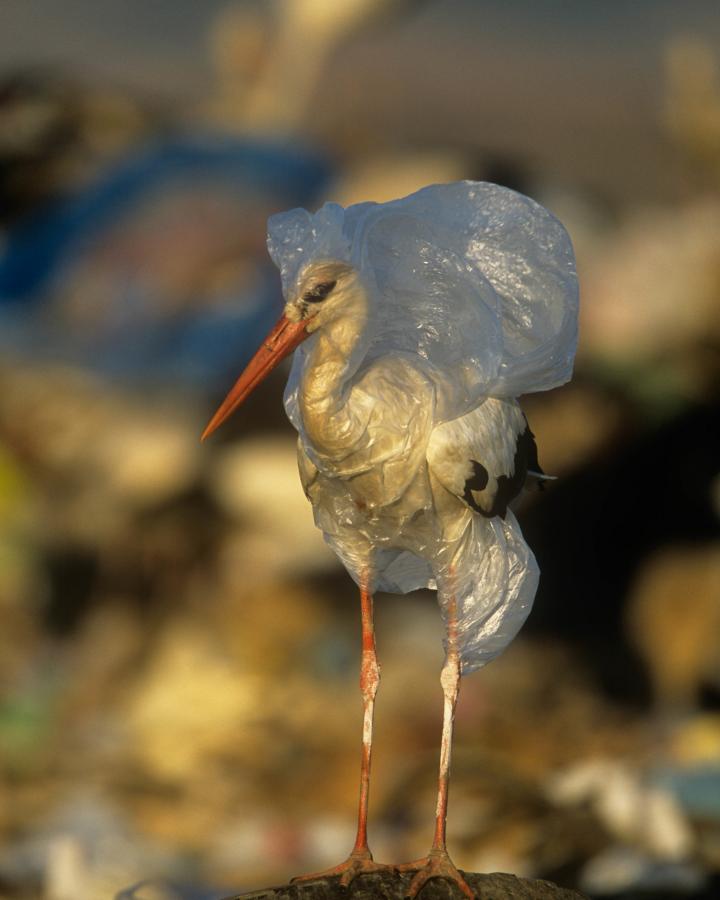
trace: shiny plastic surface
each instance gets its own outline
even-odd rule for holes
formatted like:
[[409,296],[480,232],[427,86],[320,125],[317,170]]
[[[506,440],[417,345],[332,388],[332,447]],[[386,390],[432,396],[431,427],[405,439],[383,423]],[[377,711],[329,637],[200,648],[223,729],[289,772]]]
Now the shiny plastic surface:
[[[525,424],[513,397],[554,387],[570,379],[576,343],[578,294],[572,247],[564,228],[550,213],[528,198],[493,184],[463,182],[429,187],[403,199],[384,204],[365,203],[347,208],[328,203],[314,215],[298,209],[271,217],[268,250],[280,269],[289,317],[318,316],[308,328],[314,335],[297,350],[286,394],[286,411],[299,433],[300,472],[319,527],[358,584],[368,580],[371,588],[402,592],[435,585],[446,622],[457,611],[463,672],[468,672],[496,656],[515,635],[530,612],[539,572],[512,513],[487,519],[469,507],[462,489],[476,459],[488,469],[491,487],[501,475],[512,476],[515,446]],[[304,304],[309,284],[330,278],[337,286],[322,304]]]

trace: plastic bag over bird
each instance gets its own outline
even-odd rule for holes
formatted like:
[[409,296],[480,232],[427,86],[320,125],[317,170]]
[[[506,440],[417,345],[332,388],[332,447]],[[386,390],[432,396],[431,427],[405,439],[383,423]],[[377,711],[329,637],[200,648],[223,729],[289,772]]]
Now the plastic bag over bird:
[[577,340],[578,287],[571,241],[562,225],[547,210],[523,195],[491,183],[465,182],[430,186],[404,198],[383,204],[363,203],[345,208],[329,202],[313,215],[300,208],[273,216],[269,223],[268,250],[280,270],[286,296],[304,267],[318,259],[337,259],[351,263],[363,276],[373,308],[369,321],[373,330],[365,362],[388,354],[407,353],[421,359],[423,367],[436,386],[436,421],[452,419],[474,408],[484,396],[509,397],[554,388],[570,379]]

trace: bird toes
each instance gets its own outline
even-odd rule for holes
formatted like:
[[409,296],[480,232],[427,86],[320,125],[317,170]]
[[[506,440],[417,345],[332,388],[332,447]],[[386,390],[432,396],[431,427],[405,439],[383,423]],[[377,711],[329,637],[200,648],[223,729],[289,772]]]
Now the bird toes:
[[432,851],[425,859],[396,867],[400,871],[417,871],[405,895],[406,900],[415,900],[427,882],[432,879],[443,878],[455,884],[463,895],[470,900],[477,900],[477,896],[450,858],[446,851]]
[[375,862],[369,850],[365,851],[353,851],[348,859],[338,865],[325,870],[305,875],[297,876],[291,879],[291,883],[321,879],[340,876],[340,887],[347,888],[360,875],[394,869],[393,866]]

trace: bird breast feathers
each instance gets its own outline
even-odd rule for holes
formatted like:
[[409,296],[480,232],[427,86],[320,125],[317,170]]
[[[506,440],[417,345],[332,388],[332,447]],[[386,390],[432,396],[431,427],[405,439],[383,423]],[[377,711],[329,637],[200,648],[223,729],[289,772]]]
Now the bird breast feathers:
[[354,421],[363,423],[363,427],[355,436],[351,446],[346,446],[340,455],[323,453],[323,448],[305,444],[305,450],[323,476],[351,481],[351,489],[360,501],[369,507],[387,505],[399,499],[425,463],[425,452],[433,425],[434,391],[432,384],[419,369],[402,356],[378,359],[365,372],[360,373],[347,398],[347,408],[353,410]]

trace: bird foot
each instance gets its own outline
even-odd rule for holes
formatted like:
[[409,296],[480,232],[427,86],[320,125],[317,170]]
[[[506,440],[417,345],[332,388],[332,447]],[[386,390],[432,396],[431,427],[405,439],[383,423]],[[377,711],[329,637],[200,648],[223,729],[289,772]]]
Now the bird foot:
[[436,878],[443,878],[456,884],[460,891],[470,900],[476,900],[476,895],[463,876],[453,863],[446,850],[432,850],[428,856],[422,859],[395,867],[396,871],[403,872],[417,871],[405,895],[408,900],[414,900],[429,880]]
[[291,879],[291,883],[313,880],[340,875],[340,887],[348,887],[357,876],[380,871],[394,870],[395,867],[375,862],[369,850],[358,850],[351,853],[347,860],[329,869],[305,875],[297,876]]

